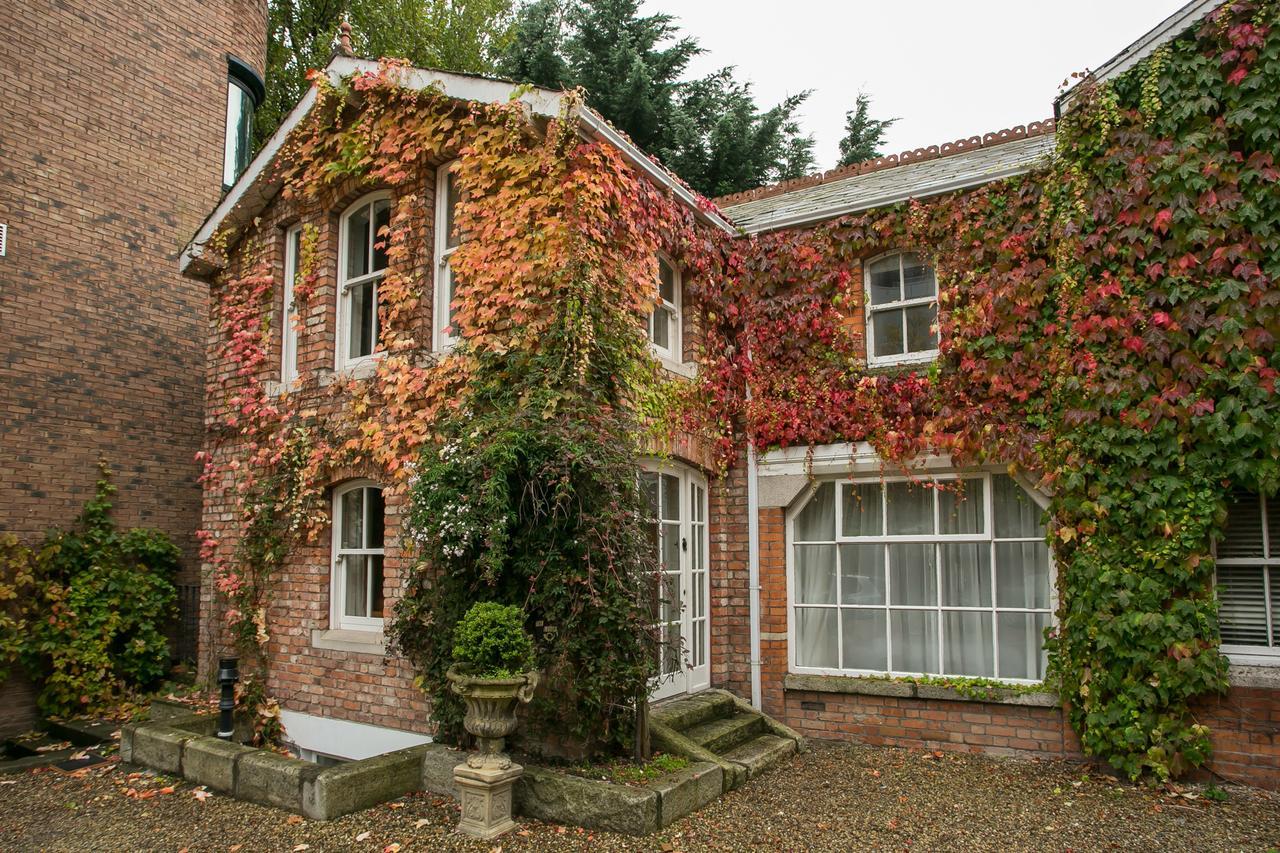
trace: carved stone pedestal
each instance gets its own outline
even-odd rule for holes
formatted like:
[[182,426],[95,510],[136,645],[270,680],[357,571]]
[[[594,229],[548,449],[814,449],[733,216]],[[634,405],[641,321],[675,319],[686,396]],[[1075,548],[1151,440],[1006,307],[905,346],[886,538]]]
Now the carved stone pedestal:
[[501,756],[502,760],[490,760],[493,756],[473,755],[470,759],[457,765],[454,770],[454,779],[459,791],[462,808],[458,831],[473,837],[489,840],[517,828],[512,816],[512,790],[515,780],[523,774],[523,767]]

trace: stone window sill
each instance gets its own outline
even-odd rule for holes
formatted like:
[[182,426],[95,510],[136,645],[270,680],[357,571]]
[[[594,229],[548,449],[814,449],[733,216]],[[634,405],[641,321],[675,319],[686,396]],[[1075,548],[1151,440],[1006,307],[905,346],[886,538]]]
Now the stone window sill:
[[1273,664],[1246,664],[1232,663],[1229,672],[1229,682],[1232,687],[1239,687],[1280,689],[1280,660]]
[[693,362],[679,362],[655,353],[655,356],[662,366],[668,371],[679,376],[690,379],[697,379],[697,365]]
[[1057,694],[1048,691],[1024,692],[996,689],[989,691],[989,695],[972,696],[953,688],[928,684],[918,684],[912,681],[850,676],[833,676],[790,673],[784,677],[784,688],[788,690],[955,701],[1057,708],[1060,704]]
[[386,651],[385,637],[381,631],[367,631],[334,629],[330,630],[315,629],[312,633],[311,644],[314,648],[328,650],[383,656]]

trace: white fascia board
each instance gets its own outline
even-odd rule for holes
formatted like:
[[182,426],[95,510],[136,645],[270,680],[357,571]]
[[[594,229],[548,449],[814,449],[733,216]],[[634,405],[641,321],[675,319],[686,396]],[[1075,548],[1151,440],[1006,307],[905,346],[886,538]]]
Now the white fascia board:
[[1224,2],[1221,0],[1191,0],[1159,24],[1058,97],[1055,102],[1059,112],[1065,112],[1071,108],[1078,94],[1080,86],[1087,82],[1099,83],[1120,76],[1148,57],[1157,49],[1175,38],[1205,17]]
[[288,740],[299,747],[342,759],[361,760],[394,751],[433,742],[432,736],[390,728],[319,716],[288,710],[281,710],[280,715]]
[[[756,223],[742,228],[743,233],[751,235],[814,223],[861,211],[890,206],[916,198],[926,198],[960,190],[972,188],[1029,173],[1039,163],[1030,163],[996,171],[980,176],[956,180],[922,188],[916,187],[895,193],[857,202]],[[731,208],[727,213],[732,216]]]
[[[796,446],[772,450],[760,456],[757,464],[760,477],[805,475],[814,477],[836,475],[878,474],[895,467],[895,463],[887,463],[867,441],[813,446]],[[949,456],[930,454],[913,459],[902,467],[913,472],[919,471],[952,470],[953,466]]]

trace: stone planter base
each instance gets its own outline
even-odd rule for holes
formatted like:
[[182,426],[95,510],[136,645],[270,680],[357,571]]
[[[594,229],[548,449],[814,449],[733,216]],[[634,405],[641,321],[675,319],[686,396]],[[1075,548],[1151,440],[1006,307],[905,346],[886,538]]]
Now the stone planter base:
[[458,831],[469,836],[489,841],[516,828],[512,815],[513,784],[523,774],[523,766],[510,762],[505,768],[495,764],[484,764],[473,768],[467,761],[457,765],[453,771],[454,781],[459,791],[462,809]]

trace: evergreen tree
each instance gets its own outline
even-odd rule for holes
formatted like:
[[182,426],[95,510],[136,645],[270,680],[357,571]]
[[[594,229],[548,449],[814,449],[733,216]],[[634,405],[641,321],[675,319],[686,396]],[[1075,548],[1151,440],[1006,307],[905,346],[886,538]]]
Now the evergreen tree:
[[341,20],[346,16],[352,24],[353,50],[360,56],[404,58],[416,65],[456,71],[482,73],[494,71],[496,59],[506,51],[511,35],[512,0],[269,0],[266,99],[255,115],[255,130],[259,144],[269,136],[307,90],[307,71],[327,65]]
[[865,93],[860,92],[857,96],[855,108],[846,113],[846,136],[839,142],[840,154],[839,166],[845,166],[879,157],[882,153],[880,149],[887,131],[898,119],[877,120],[870,117],[870,97]]
[[517,14],[510,45],[498,65],[499,73],[511,79],[553,89],[566,88],[571,77],[567,64],[563,57],[564,43],[564,28],[563,13],[559,0],[536,0],[522,7]]

